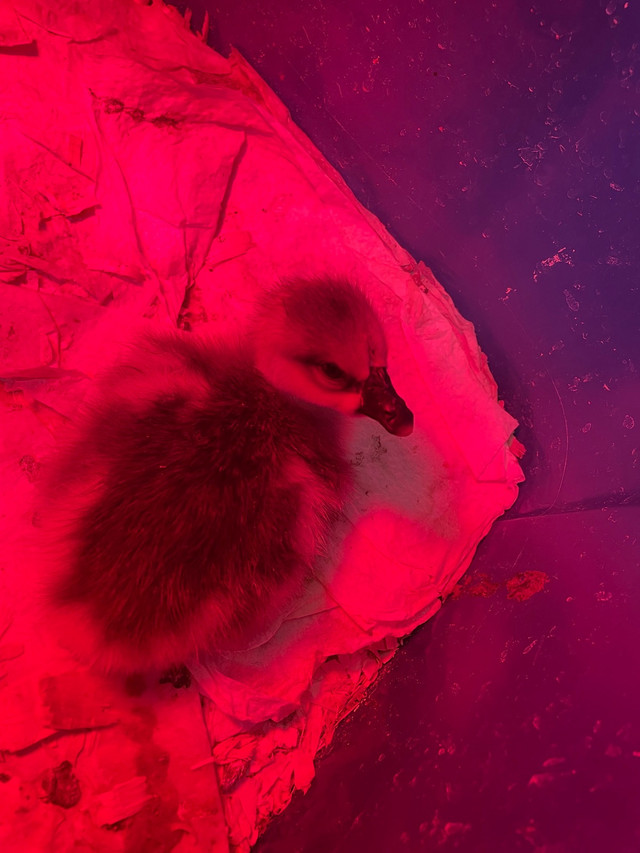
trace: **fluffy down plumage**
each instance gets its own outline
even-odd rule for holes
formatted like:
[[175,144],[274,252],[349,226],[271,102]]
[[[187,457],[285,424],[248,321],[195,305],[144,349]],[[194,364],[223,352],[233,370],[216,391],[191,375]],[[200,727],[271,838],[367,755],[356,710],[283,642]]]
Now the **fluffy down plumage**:
[[51,466],[46,480],[42,514],[47,556],[44,560],[49,617],[63,640],[80,658],[105,670],[137,671],[176,664],[203,650],[225,649],[249,642],[273,622],[299,590],[349,489],[351,475],[343,450],[344,414],[377,406],[380,420],[392,431],[405,435],[411,429],[411,415],[390,386],[380,391],[387,349],[378,319],[360,292],[340,282],[299,282],[276,289],[258,307],[252,331],[244,343],[232,345],[177,332],[142,337],[105,375]]

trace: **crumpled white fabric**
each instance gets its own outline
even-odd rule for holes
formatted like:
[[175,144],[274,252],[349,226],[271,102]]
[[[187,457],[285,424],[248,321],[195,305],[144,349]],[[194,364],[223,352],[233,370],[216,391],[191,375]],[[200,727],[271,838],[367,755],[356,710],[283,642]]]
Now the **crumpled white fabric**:
[[[366,288],[386,321],[393,383],[415,413],[416,430],[409,439],[394,438],[369,419],[356,422],[350,452],[358,477],[357,491],[303,595],[279,627],[256,647],[192,664],[205,704],[204,718],[193,717],[195,704],[177,692],[172,714],[182,707],[186,727],[205,727],[210,754],[201,748],[179,783],[183,805],[189,802],[195,777],[213,763],[217,768],[231,848],[246,851],[273,813],[284,808],[295,788],[307,788],[313,777],[313,757],[407,633],[434,614],[469,563],[479,541],[515,498],[522,471],[512,450],[515,421],[499,406],[496,387],[472,331],[428,269],[413,260],[357,201],[336,172],[292,122],[284,106],[237,53],[225,60],[192,35],[176,11],[157,1],[148,6],[128,0],[97,0],[89,7],[68,0],[18,0],[0,7],[0,341],[0,523],[3,527],[8,577],[5,600],[21,594],[19,532],[28,537],[37,469],[100,369],[132,331],[147,324],[242,328],[255,294],[275,279],[299,274],[348,276]],[[72,663],[34,647],[37,635],[26,635],[0,663],[12,677],[4,681],[5,705],[28,720],[0,747],[15,751],[50,734],[37,689],[44,661],[72,707],[79,676]],[[142,813],[147,801],[139,775],[127,767],[109,791],[137,793],[132,813]],[[179,822],[185,834],[177,849],[204,849],[203,828],[185,806]],[[116,795],[97,790],[84,822],[93,820]],[[17,678],[21,649],[29,666]]]

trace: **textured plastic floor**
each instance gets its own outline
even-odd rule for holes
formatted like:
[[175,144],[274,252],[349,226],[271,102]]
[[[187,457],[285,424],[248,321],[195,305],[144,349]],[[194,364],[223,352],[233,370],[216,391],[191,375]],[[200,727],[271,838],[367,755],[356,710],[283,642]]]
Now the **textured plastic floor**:
[[[636,510],[624,509],[557,515],[499,523],[480,550],[456,601],[451,599],[432,621],[415,633],[380,678],[367,701],[342,725],[308,796],[295,798],[288,811],[273,825],[257,848],[261,853],[432,850],[508,853],[530,850],[633,853],[640,845],[637,803],[640,786],[640,691],[636,677],[635,650],[640,642],[638,572],[640,556]],[[523,600],[541,569],[550,577],[543,591]]]
[[[635,657],[639,590],[640,396],[639,243],[635,224],[640,216],[640,161],[637,156],[640,8],[625,2],[489,2],[319,0],[309,5],[278,0],[209,5],[214,23],[210,38],[221,50],[233,43],[255,65],[363,202],[417,258],[431,264],[464,315],[473,322],[509,409],[523,424],[518,434],[529,450],[524,465],[528,480],[515,507],[482,546],[464,593],[412,638],[334,744],[312,789],[266,834],[261,851],[456,850],[630,851],[640,849],[640,823],[635,806],[639,793],[640,735]],[[548,573],[544,589],[525,601],[507,597],[506,580],[524,571]],[[196,19],[207,4],[193,3]]]

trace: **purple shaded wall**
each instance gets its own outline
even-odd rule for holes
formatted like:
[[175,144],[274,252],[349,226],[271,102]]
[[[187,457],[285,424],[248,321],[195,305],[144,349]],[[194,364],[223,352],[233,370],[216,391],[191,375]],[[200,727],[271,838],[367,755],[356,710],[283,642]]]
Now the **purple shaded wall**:
[[[640,5],[634,0],[546,0],[542,2],[422,0],[297,0],[230,0],[223,4],[193,2],[196,26],[207,6],[213,22],[210,43],[224,52],[235,44],[281,97],[297,122],[342,174],[358,197],[414,256],[430,264],[464,315],[473,322],[509,411],[520,420],[527,478],[516,505],[483,543],[462,593],[409,641],[365,703],[343,727],[308,796],[297,799],[259,845],[262,851],[456,850],[465,851],[640,851],[640,692],[638,672],[640,441]],[[550,576],[543,590],[522,601],[506,583],[527,570]]]

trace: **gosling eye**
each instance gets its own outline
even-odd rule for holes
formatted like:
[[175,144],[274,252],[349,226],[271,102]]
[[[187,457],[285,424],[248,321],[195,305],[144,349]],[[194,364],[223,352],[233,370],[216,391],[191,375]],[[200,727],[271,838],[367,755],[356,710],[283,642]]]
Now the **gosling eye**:
[[327,363],[322,363],[318,365],[323,374],[332,382],[341,383],[346,383],[349,378],[345,372],[334,363],[329,362]]

